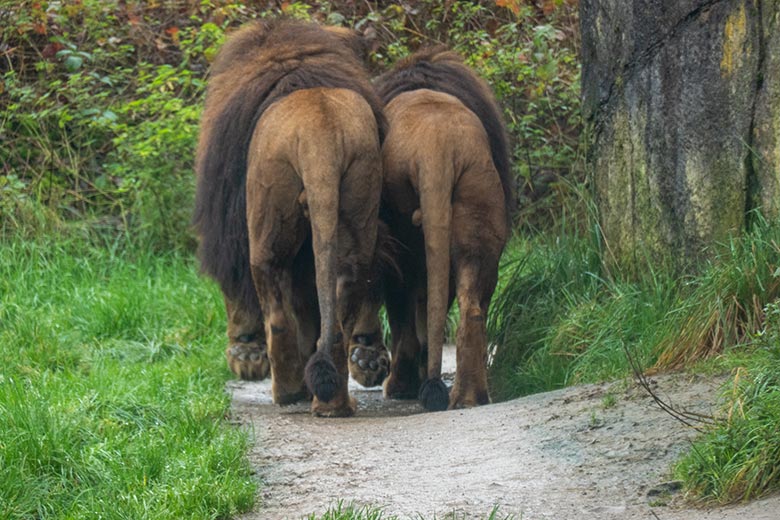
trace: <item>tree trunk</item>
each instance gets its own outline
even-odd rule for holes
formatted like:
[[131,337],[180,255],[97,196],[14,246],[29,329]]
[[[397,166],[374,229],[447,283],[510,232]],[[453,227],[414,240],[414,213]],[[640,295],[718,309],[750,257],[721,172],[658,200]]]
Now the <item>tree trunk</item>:
[[638,267],[646,255],[686,262],[696,261],[706,249],[745,229],[749,210],[759,208],[767,218],[777,218],[780,211],[780,0],[581,0],[580,13],[583,48],[583,106],[588,136],[588,162],[607,251],[622,265]]

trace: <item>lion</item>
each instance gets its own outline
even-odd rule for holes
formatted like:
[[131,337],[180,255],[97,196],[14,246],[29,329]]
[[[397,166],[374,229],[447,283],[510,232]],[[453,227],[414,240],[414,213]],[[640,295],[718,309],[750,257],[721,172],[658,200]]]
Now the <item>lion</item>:
[[199,255],[203,271],[218,282],[223,292],[228,318],[228,365],[241,378],[263,378],[271,371],[273,402],[284,405],[312,397],[312,413],[324,416],[347,416],[355,413],[355,403],[347,388],[347,358],[344,338],[352,338],[359,308],[368,290],[368,278],[374,262],[382,178],[380,147],[386,125],[381,105],[358,56],[360,38],[353,31],[288,20],[251,23],[229,36],[212,65],[196,157],[197,183],[194,225],[200,240]]
[[[417,52],[374,81],[384,105],[389,128],[382,150],[384,174],[383,213],[395,239],[402,244],[396,260],[403,277],[391,275],[385,283],[384,297],[392,338],[392,363],[383,389],[387,398],[418,398],[428,411],[488,404],[486,316],[497,281],[499,259],[507,242],[515,202],[507,133],[496,101],[488,85],[466,66],[459,55],[441,46]],[[447,311],[456,296],[461,314],[456,336],[456,377],[450,394],[440,375]]]

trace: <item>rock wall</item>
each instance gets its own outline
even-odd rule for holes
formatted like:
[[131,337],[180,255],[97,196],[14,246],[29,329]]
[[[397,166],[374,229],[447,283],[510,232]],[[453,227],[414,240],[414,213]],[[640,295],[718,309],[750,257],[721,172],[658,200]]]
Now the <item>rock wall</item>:
[[583,106],[588,138],[588,162],[607,250],[623,265],[634,265],[646,254],[687,262],[698,259],[708,247],[745,228],[747,210],[761,207],[766,217],[777,218],[780,207],[780,0],[581,0],[580,15],[583,44]]

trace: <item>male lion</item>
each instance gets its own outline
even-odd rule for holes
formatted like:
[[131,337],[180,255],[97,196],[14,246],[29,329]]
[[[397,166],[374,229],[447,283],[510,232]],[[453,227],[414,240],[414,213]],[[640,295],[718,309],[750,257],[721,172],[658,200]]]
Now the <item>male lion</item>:
[[365,297],[369,269],[374,257],[381,183],[380,140],[385,131],[381,105],[356,54],[358,35],[343,29],[326,29],[310,23],[280,20],[249,25],[231,35],[221,49],[211,69],[196,162],[198,178],[194,223],[200,238],[199,254],[203,270],[219,282],[225,298],[231,344],[226,350],[229,366],[242,378],[263,378],[268,369],[262,346],[267,342],[274,403],[285,404],[308,398],[304,382],[314,396],[312,411],[317,415],[346,416],[355,412],[355,401],[348,395],[346,353],[342,337],[351,337],[359,304]]
[[[508,237],[514,202],[514,185],[509,162],[507,137],[500,110],[487,84],[465,65],[458,54],[441,47],[418,52],[375,81],[385,107],[389,131],[382,148],[384,172],[383,201],[389,225],[396,239],[403,244],[397,259],[403,278],[385,284],[385,301],[393,339],[393,356],[389,376],[385,381],[385,396],[393,398],[419,397],[426,410],[440,410],[488,403],[486,317],[497,279],[498,262]],[[441,379],[441,363],[447,311],[456,295],[461,315],[456,338],[456,376],[451,396]],[[427,350],[421,347],[420,342],[427,342]]]

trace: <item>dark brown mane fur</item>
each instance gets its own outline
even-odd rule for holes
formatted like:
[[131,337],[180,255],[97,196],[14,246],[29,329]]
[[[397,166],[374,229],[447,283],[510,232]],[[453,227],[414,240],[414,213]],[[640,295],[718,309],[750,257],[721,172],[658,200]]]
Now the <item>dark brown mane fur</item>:
[[379,77],[375,82],[380,97],[385,105],[401,93],[419,89],[428,89],[449,94],[457,98],[480,119],[489,139],[493,161],[502,182],[508,218],[510,218],[515,208],[515,182],[512,174],[509,153],[508,137],[500,109],[489,86],[468,67],[464,63],[462,57],[444,46],[437,46],[421,50],[396,64],[392,70]]
[[384,134],[385,124],[380,103],[361,63],[343,33],[331,32],[315,24],[284,20],[256,23],[243,27],[227,39],[212,66],[196,158],[197,186],[193,224],[200,239],[199,256],[203,271],[219,283],[226,297],[241,304],[247,309],[260,310],[250,274],[248,235],[246,219],[246,185],[247,152],[255,125],[270,105],[297,90],[319,87],[342,88],[356,91],[369,103],[376,117],[381,140]]

